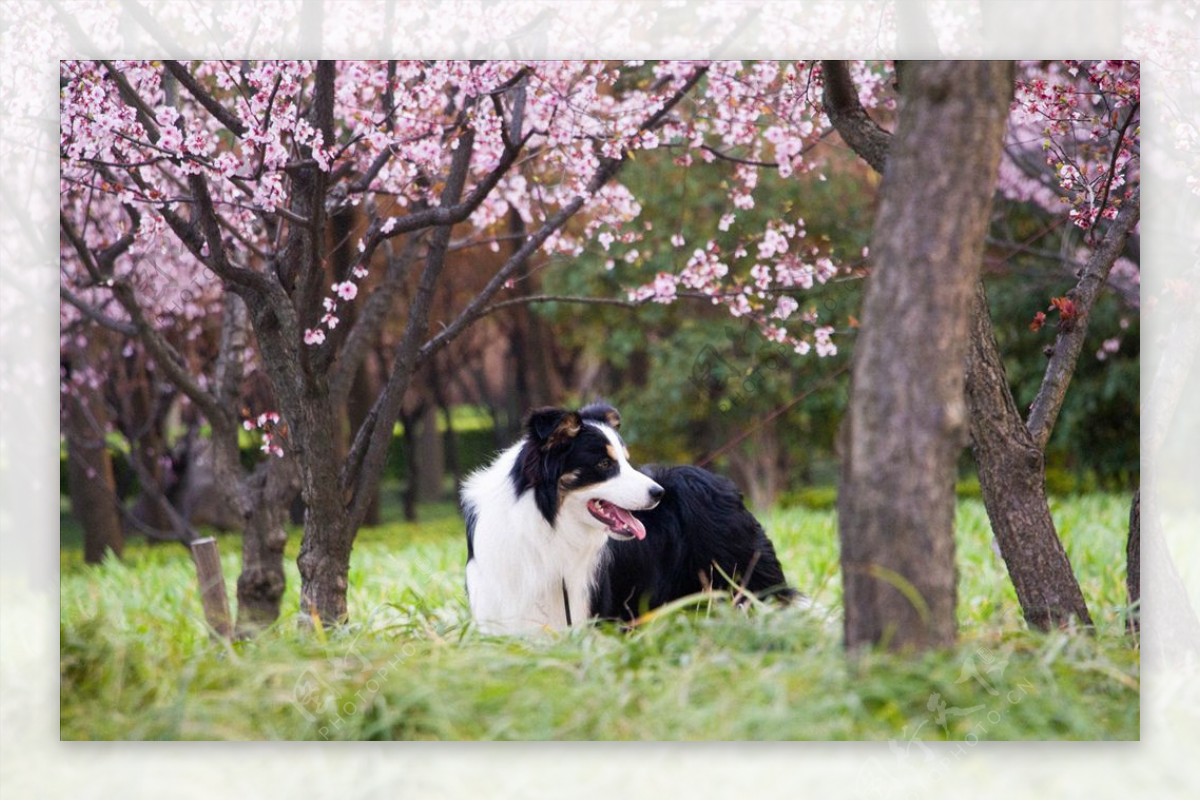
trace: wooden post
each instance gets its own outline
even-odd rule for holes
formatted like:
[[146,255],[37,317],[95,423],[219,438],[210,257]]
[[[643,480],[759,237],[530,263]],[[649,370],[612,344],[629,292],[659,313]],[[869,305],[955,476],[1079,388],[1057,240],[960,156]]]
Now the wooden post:
[[220,561],[218,545],[215,538],[209,537],[193,541],[190,546],[201,592],[201,598],[206,620],[215,634],[223,639],[231,639],[232,629],[229,601]]

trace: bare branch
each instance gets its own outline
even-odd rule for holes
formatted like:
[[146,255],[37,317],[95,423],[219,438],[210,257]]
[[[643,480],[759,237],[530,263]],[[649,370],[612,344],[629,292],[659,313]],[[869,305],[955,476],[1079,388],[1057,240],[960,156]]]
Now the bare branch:
[[201,386],[192,375],[184,360],[147,318],[137,299],[133,289],[127,282],[119,281],[113,285],[114,294],[136,327],[138,336],[172,384],[178,387],[201,411],[211,422],[233,412],[218,403],[214,396]]
[[486,316],[504,309],[516,306],[553,302],[586,305],[606,305],[632,309],[646,305],[646,301],[635,301],[616,298],[558,295],[529,295],[498,302],[484,308],[478,317]]
[[1078,284],[1066,294],[1074,303],[1075,311],[1071,318],[1062,323],[1039,391],[1032,405],[1026,425],[1038,447],[1044,450],[1060,411],[1086,337],[1090,313],[1113,265],[1122,252],[1127,238],[1140,218],[1140,190],[1126,201],[1098,247],[1092,254],[1079,276]]

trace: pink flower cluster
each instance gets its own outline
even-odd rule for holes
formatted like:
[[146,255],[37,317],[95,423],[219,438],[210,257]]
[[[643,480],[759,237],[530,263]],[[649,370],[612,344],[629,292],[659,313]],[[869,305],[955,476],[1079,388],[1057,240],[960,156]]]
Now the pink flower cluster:
[[[753,320],[767,340],[789,346],[802,356],[815,348],[818,356],[831,356],[838,352],[831,339],[833,327],[817,325],[818,315],[813,308],[798,316],[799,323],[812,329],[811,336],[795,332],[787,323],[797,316],[801,304],[790,292],[810,289],[816,284],[824,284],[838,273],[838,269],[830,258],[821,255],[818,248],[810,248],[811,261],[805,261],[796,251],[795,243],[806,236],[804,220],[790,221],[774,220],[767,225],[755,243],[756,257],[747,271],[748,280],[731,274],[730,262],[748,261],[748,241],[733,249],[728,262],[716,240],[709,240],[703,248],[696,248],[679,273],[659,272],[654,281],[629,291],[628,298],[635,302],[671,303],[679,297],[681,288],[685,294],[709,299],[714,304],[724,305],[731,316]],[[671,238],[672,248],[682,242],[682,237],[675,233]]]
[[[1017,84],[1009,132],[1007,165],[1001,171],[1001,189],[1011,198],[1036,200],[1052,208],[1046,194],[1067,205],[1070,222],[1082,229],[1091,229],[1099,219],[1114,219],[1130,182],[1139,178],[1140,90],[1140,63],[1136,61],[1069,61],[1025,64]],[[1031,176],[1029,168],[1014,170],[1012,162],[1033,160],[1029,142],[1040,142],[1041,157],[1053,172],[1054,182],[1042,182]]]
[[281,417],[276,411],[262,412],[257,417],[252,419],[248,418],[243,421],[243,429],[249,432],[260,431],[262,436],[261,451],[265,454],[281,458],[286,454],[282,444],[286,441],[286,426],[281,424]]

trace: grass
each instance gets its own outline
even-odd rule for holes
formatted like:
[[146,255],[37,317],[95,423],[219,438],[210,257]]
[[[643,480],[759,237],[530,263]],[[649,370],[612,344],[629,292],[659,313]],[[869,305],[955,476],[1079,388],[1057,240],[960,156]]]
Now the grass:
[[[849,660],[840,647],[840,596],[834,512],[801,508],[774,509],[762,516],[791,580],[814,598],[812,608],[736,610],[719,598],[662,615],[630,634],[603,627],[526,639],[487,638],[471,629],[461,580],[465,551],[461,524],[452,505],[424,507],[420,524],[391,524],[362,531],[355,549],[348,595],[354,621],[342,630],[311,634],[295,626],[298,536],[289,543],[289,585],[282,621],[255,640],[228,645],[211,640],[204,625],[190,560],[179,546],[129,545],[124,560],[85,567],[76,546],[63,546],[60,636],[62,739],[583,739],[594,740],[890,739],[906,750],[917,741],[944,739],[1137,739],[1139,730],[1139,654],[1123,634],[1125,497],[1090,495],[1056,500],[1054,514],[1097,624],[1097,632],[1038,634],[1025,630],[1001,561],[992,549],[986,515],[978,500],[961,500],[958,516],[960,646],[910,659],[872,652]],[[237,537],[223,537],[220,544],[231,595],[238,568]]]

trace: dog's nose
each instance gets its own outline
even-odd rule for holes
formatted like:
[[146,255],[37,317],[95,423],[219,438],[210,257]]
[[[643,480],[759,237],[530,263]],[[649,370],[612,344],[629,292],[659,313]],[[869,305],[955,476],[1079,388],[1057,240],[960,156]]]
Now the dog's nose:
[[659,484],[654,484],[649,491],[649,495],[652,500],[656,502],[659,501],[664,494],[665,490]]

